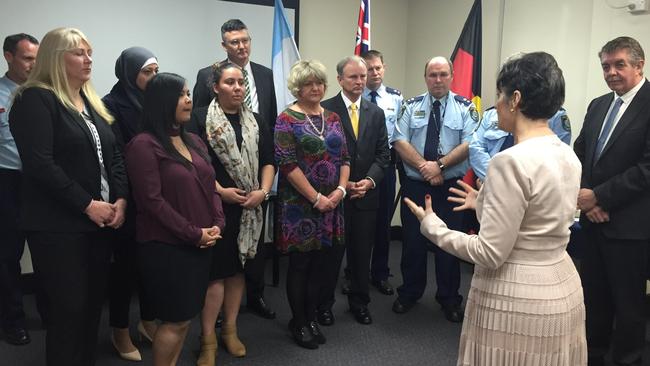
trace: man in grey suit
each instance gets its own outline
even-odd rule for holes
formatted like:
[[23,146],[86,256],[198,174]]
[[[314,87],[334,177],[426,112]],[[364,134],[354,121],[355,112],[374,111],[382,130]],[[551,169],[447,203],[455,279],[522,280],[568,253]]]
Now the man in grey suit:
[[[227,61],[240,66],[244,74],[246,91],[244,103],[255,113],[259,114],[272,131],[274,126],[277,115],[276,101],[272,71],[268,68],[250,61],[251,39],[245,24],[240,19],[230,19],[223,24],[221,28],[222,46],[227,54]],[[247,307],[259,316],[269,319],[275,318],[276,314],[265,302],[263,294],[264,288],[264,279],[266,258],[270,255],[271,248],[263,242],[263,237],[258,245],[256,257],[247,261],[245,270],[247,299]],[[193,92],[193,107],[197,108],[209,105],[214,96],[212,86],[212,65],[200,70],[197,75],[197,80]]]
[[644,53],[639,43],[631,37],[620,37],[606,43],[598,54],[606,84],[613,91],[595,99],[589,105],[580,134],[574,144],[574,149],[583,166],[578,205],[582,212],[580,222],[586,235],[581,269],[586,311],[586,327],[590,366],[605,364],[603,359],[611,344],[613,362],[618,365],[641,365],[645,341],[645,294],[650,226],[648,222],[648,210],[650,206],[650,83],[643,77]]
[[[351,283],[351,291],[348,295],[350,310],[360,324],[370,324],[372,319],[367,306],[370,301],[369,286],[370,254],[374,241],[376,214],[379,204],[379,192],[376,188],[383,178],[385,169],[390,162],[384,113],[382,109],[361,97],[366,84],[367,68],[365,60],[357,56],[348,56],[337,64],[337,79],[343,91],[322,103],[322,107],[338,114],[345,133],[350,159],[350,178],[346,188],[347,194],[344,202],[345,220],[345,237],[348,267]],[[332,255],[332,271],[329,277],[330,281],[319,305],[318,321],[324,325],[331,325],[334,320],[331,308],[334,302],[334,292],[343,255],[343,249]]]

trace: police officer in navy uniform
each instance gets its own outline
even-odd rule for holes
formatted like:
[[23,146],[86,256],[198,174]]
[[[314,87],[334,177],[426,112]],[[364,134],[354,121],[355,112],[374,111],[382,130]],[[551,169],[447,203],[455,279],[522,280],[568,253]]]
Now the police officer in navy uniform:
[[[384,172],[384,178],[378,186],[380,205],[377,213],[375,241],[372,254],[370,276],[372,285],[385,295],[394,295],[394,288],[389,281],[390,271],[388,266],[391,225],[396,182],[395,151],[390,149],[390,163]],[[368,73],[366,84],[362,96],[384,110],[386,127],[389,139],[394,131],[403,101],[403,96],[399,90],[383,85],[385,66],[382,53],[375,50],[370,50],[361,55],[366,61]]]
[[[447,201],[448,191],[468,170],[468,144],[480,118],[473,103],[449,90],[453,75],[453,65],[446,57],[434,57],[426,63],[424,76],[428,92],[406,101],[403,111],[390,141],[404,163],[406,177],[403,187],[403,195],[413,200],[419,205],[423,205],[425,195],[430,195],[437,214],[446,222],[449,228],[459,230],[462,226],[462,213],[453,211],[453,204]],[[398,296],[393,305],[393,312],[404,313],[410,310],[423,294],[427,279],[427,250],[434,250],[437,288],[436,299],[441,306],[445,316],[450,322],[461,322],[463,318],[462,297],[459,293],[460,279],[459,259],[432,245],[420,233],[420,223],[403,203],[401,210],[403,233],[403,244],[401,264],[403,283],[397,290]]]
[[[489,161],[497,153],[513,146],[514,140],[511,134],[498,128],[498,118],[495,107],[491,107],[485,111],[479,127],[474,133],[471,141],[469,145],[469,159],[470,165],[479,180],[482,182],[485,178]],[[570,121],[565,109],[561,108],[555,115],[548,120],[549,128],[557,135],[560,140],[569,145],[571,141],[571,130]]]

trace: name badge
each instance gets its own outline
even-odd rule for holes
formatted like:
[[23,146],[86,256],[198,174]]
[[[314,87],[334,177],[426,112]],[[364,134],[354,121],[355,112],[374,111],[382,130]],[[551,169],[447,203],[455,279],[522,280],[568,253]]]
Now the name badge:
[[425,112],[424,110],[417,110],[419,111],[415,111],[413,115],[415,119],[416,118],[424,118],[426,113]]

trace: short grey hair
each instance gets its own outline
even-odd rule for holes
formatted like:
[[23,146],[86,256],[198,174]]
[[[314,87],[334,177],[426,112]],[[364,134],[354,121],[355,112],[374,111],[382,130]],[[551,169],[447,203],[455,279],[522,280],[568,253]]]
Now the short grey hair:
[[343,76],[343,70],[346,65],[350,63],[355,63],[353,62],[364,64],[362,65],[367,66],[367,63],[362,57],[354,55],[356,56],[347,56],[337,63],[336,68],[338,76],[341,77]]
[[293,96],[297,98],[301,88],[306,85],[308,79],[313,77],[324,84],[325,88],[327,88],[327,72],[325,67],[319,60],[299,60],[292,67],[287,82],[289,90]]

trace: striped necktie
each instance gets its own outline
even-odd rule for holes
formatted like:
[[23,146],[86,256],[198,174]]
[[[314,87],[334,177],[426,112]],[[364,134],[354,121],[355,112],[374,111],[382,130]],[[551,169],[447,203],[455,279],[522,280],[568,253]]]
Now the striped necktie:
[[245,93],[244,103],[251,111],[252,109],[252,101],[249,82],[248,73],[245,69],[242,69],[243,77],[244,75]]
[[359,121],[356,104],[352,103],[349,107],[351,111],[350,114],[350,118],[353,129],[354,134],[356,138],[358,138],[359,122]]

